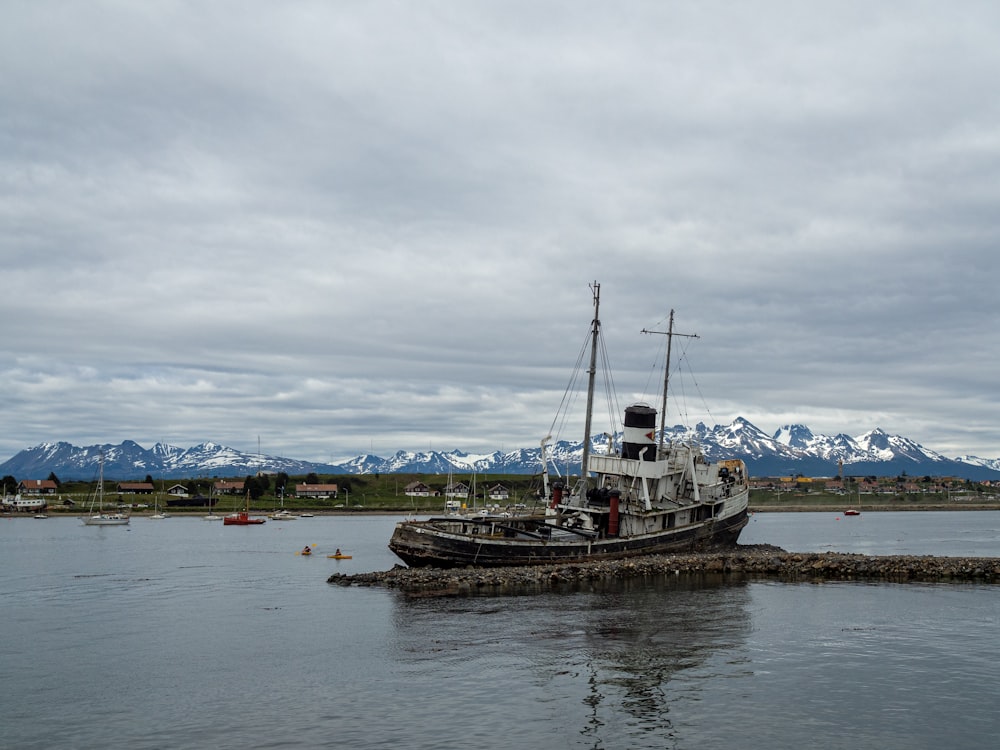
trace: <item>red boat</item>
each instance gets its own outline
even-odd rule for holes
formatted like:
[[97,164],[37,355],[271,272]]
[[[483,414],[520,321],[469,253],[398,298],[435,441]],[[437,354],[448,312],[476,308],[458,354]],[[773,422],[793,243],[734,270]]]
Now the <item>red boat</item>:
[[854,509],[848,509],[843,512],[843,516],[857,516],[861,515],[860,510]]
[[266,519],[260,517],[250,517],[249,512],[249,503],[250,499],[248,490],[246,497],[246,506],[245,510],[241,511],[225,516],[223,520],[224,525],[236,525],[243,526],[264,524]]

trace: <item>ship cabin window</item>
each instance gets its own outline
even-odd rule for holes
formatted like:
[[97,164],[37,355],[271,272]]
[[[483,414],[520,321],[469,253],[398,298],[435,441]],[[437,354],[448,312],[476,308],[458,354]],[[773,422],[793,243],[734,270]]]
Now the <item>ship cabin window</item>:
[[663,518],[663,528],[665,529],[674,528],[676,525],[676,513],[668,513]]

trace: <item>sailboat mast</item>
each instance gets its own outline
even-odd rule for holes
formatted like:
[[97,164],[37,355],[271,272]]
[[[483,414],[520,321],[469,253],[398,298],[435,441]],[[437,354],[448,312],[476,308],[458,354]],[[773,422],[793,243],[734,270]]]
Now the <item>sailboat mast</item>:
[[97,492],[99,513],[103,513],[103,499],[104,495],[103,486],[103,465],[104,461],[103,452],[99,456],[99,474]]
[[592,322],[591,339],[592,348],[588,376],[588,390],[585,423],[585,431],[581,464],[581,479],[586,482],[587,476],[587,465],[589,460],[593,405],[595,387],[598,341],[600,324],[599,317],[599,304],[600,284],[595,281],[591,285],[594,301],[594,318]]

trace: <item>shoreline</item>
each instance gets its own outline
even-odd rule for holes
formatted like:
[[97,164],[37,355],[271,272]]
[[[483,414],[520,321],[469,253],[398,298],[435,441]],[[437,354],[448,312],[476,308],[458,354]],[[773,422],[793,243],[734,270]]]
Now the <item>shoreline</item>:
[[[411,511],[395,510],[362,510],[356,511],[303,509],[290,512],[297,516],[306,513],[310,514],[314,517],[339,516],[358,516],[362,515],[381,516],[412,515]],[[32,518],[35,513],[44,513],[52,517],[80,517],[92,515],[92,511],[80,510],[65,510],[61,508],[47,508],[39,510],[0,513],[0,518]],[[191,510],[162,509],[158,512],[165,513],[172,518],[200,518],[207,514],[207,509]],[[150,518],[154,513],[153,508],[138,510],[133,510],[128,514],[132,518]],[[256,516],[269,518],[278,510],[256,511],[250,510],[250,516]],[[221,511],[215,510],[214,514],[221,517],[234,514],[233,510]],[[419,511],[418,515],[432,514],[436,511]],[[105,512],[124,512],[109,509]]]
[[863,513],[870,512],[949,511],[996,511],[1000,509],[997,503],[964,503],[960,505],[949,504],[896,505],[892,504],[873,504],[861,507],[846,505],[791,505],[787,506],[767,505],[752,505],[747,508],[752,513],[765,512],[823,512],[842,513],[849,509],[856,509]]
[[[964,503],[960,504],[926,504],[916,505],[874,504],[861,507],[862,513],[877,512],[964,511],[1000,511],[1000,503]],[[304,508],[289,511],[297,516],[307,512],[316,517],[327,516],[390,516],[436,515],[443,511],[432,509],[358,509],[354,510],[340,509],[315,509]],[[779,505],[764,504],[748,506],[749,513],[790,512],[842,513],[853,507],[848,505]],[[0,513],[1,518],[31,518],[37,512],[47,513],[52,517],[77,517],[91,514],[88,510],[57,507],[36,511],[32,510]],[[175,518],[198,517],[208,512],[204,509],[180,510],[160,510]],[[139,518],[151,517],[155,510],[150,509],[132,510],[130,516]],[[251,511],[251,515],[269,516],[278,510]],[[215,510],[216,515],[227,515],[233,511],[222,512]]]

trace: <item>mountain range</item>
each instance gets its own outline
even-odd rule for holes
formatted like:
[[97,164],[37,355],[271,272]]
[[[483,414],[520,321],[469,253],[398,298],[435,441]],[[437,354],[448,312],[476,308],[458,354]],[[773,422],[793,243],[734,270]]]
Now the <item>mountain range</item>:
[[[0,466],[0,476],[12,475],[17,479],[46,478],[53,472],[61,481],[95,480],[101,454],[104,458],[104,476],[110,480],[177,479],[200,477],[242,477],[262,471],[293,475],[402,473],[445,474],[449,472],[478,473],[534,474],[540,470],[540,447],[473,455],[460,451],[398,452],[387,458],[363,454],[338,465],[247,453],[211,442],[185,448],[158,443],[148,450],[130,439],[121,443],[78,447],[65,442],[45,443],[23,450]],[[728,425],[705,426],[702,422],[690,429],[678,425],[666,430],[670,441],[700,441],[709,459],[742,458],[751,476],[837,476],[839,460],[843,462],[845,475],[866,476],[950,476],[973,480],[1000,479],[1000,458],[984,459],[972,456],[949,458],[925,448],[911,440],[876,429],[854,438],[843,433],[834,436],[816,435],[805,425],[786,425],[770,436],[740,416]],[[562,473],[578,471],[583,442],[557,441],[548,447],[550,461]],[[606,452],[608,437],[599,434],[590,439],[593,452]],[[621,433],[610,438],[620,447]]]

